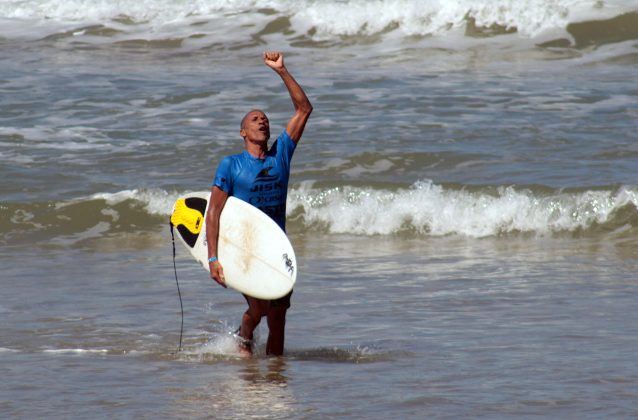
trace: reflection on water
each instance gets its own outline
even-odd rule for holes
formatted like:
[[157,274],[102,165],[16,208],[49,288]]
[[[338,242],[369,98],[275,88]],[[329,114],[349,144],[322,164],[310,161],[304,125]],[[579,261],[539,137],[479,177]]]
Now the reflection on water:
[[[296,400],[288,385],[288,378],[286,374],[287,365],[285,358],[270,358],[266,359],[251,358],[243,360],[236,360],[240,368],[228,370],[227,375],[221,376],[217,371],[214,376],[215,382],[190,390],[180,389],[181,394],[175,400],[175,415],[193,418],[205,417],[223,419],[253,417],[273,419],[290,417],[294,413]],[[203,368],[216,369],[216,365],[204,365]]]

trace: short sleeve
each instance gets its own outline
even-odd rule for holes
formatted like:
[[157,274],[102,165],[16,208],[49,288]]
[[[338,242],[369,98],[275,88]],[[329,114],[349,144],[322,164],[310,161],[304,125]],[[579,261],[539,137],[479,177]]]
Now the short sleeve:
[[228,156],[223,158],[218,167],[215,176],[214,181],[212,186],[215,186],[227,193],[230,194],[232,189],[232,179],[231,175],[232,157]]
[[289,135],[285,129],[277,139],[277,154],[281,156],[287,167],[289,167],[296,145],[292,139]]

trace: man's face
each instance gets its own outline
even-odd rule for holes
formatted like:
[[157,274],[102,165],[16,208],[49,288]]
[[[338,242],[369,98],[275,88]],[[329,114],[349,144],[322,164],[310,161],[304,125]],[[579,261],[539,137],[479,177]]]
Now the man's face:
[[270,139],[270,132],[269,121],[264,112],[255,110],[250,112],[244,117],[240,134],[241,136],[250,141],[264,142]]

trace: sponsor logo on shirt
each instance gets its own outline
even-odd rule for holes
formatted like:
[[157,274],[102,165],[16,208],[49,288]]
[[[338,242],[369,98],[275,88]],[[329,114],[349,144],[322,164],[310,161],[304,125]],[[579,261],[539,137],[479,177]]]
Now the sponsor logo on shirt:
[[257,207],[272,218],[276,219],[285,214],[285,203],[281,202],[285,200],[285,193],[279,174],[271,174],[272,166],[263,168],[256,176],[253,187],[249,190],[252,194],[249,199],[249,203]]

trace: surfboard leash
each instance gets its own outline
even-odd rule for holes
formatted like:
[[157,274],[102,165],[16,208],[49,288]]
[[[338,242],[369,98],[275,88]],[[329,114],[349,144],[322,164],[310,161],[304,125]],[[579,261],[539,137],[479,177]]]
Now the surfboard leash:
[[183,329],[184,323],[184,315],[183,304],[180,287],[179,285],[176,266],[176,251],[174,235],[174,227],[172,221],[169,221],[169,224],[172,242],[173,262],[174,271],[180,304],[181,318],[180,334],[179,341],[178,352],[181,352],[182,348]]

